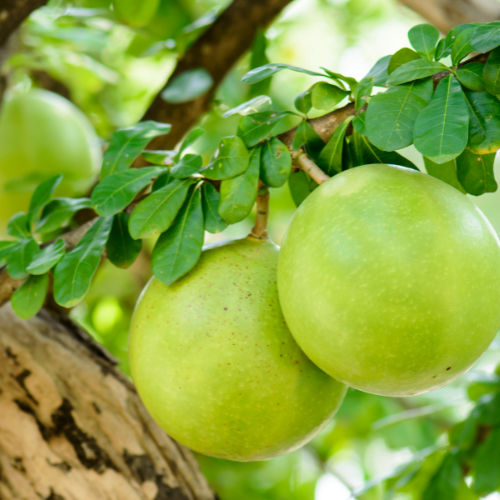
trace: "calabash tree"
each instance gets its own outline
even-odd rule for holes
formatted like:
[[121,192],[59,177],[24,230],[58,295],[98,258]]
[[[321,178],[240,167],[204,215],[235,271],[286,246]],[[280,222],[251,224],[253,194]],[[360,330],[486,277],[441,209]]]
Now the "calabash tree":
[[[419,197],[437,190],[462,201],[465,193],[476,196],[497,190],[492,161],[500,145],[500,31],[496,22],[458,24],[443,38],[434,26],[420,23],[407,34],[412,48],[403,48],[380,59],[360,81],[329,68],[300,68],[276,62],[256,66],[242,80],[253,86],[284,70],[316,76],[317,82],[297,96],[294,109],[277,109],[264,93],[228,111],[225,116],[242,115],[234,134],[222,138],[209,163],[188,150],[205,132],[193,125],[210,104],[215,89],[237,59],[248,49],[259,28],[268,25],[289,1],[255,2],[236,0],[186,52],[161,93],[138,124],[115,131],[105,151],[99,179],[88,198],[54,197],[62,176],[54,174],[36,187],[27,210],[11,217],[7,230],[11,238],[0,243],[0,256],[3,266],[0,276],[1,343],[0,444],[0,496],[11,499],[43,494],[45,498],[214,498],[189,451],[169,437],[149,415],[129,381],[115,369],[108,355],[67,318],[64,311],[77,305],[86,295],[103,257],[119,268],[129,268],[139,255],[145,239],[157,237],[152,253],[153,292],[138,309],[137,322],[145,322],[168,289],[174,303],[190,290],[182,287],[191,280],[210,278],[207,253],[203,252],[204,232],[216,233],[247,218],[256,203],[256,222],[249,237],[252,245],[268,245],[269,189],[287,185],[297,206],[307,207],[327,186],[343,182],[369,165],[421,179]],[[478,384],[470,394],[475,405],[467,418],[450,430],[448,443],[421,455],[387,479],[387,489],[396,491],[427,471],[420,483],[421,498],[478,498],[497,490],[500,485],[498,386],[495,376]],[[187,407],[172,390],[163,390],[153,376],[141,374],[155,366],[150,353],[162,348],[154,343],[133,349],[140,395],[159,424],[183,443],[199,451],[235,459],[269,458],[276,455],[254,452],[248,440],[231,434],[230,453],[217,453],[187,429],[189,410],[207,402],[192,397]],[[308,368],[312,377],[336,388],[341,385],[314,366],[293,342],[284,353]],[[324,412],[317,422],[308,414],[293,424],[318,428],[337,408],[310,406],[311,414]],[[130,25],[147,23],[148,11],[134,12],[128,4],[116,9],[122,21]],[[497,315],[492,313],[481,349],[456,372],[458,376],[479,356],[495,333]],[[426,175],[399,151],[413,144],[426,163]],[[474,257],[495,260],[498,247],[486,221],[480,230],[490,231],[487,248]],[[178,403],[178,421],[161,420],[170,397]],[[289,116],[297,116],[298,126],[275,135],[274,129]],[[12,17],[20,20],[29,12],[13,1]],[[221,450],[228,444],[221,433],[215,441]],[[318,118],[308,118],[312,109],[326,113]],[[374,483],[355,494],[369,495]],[[477,263],[485,280],[489,268]],[[234,418],[251,418],[247,410]],[[194,410],[192,427],[200,423]],[[309,431],[293,443],[301,445]],[[188,331],[189,325],[179,324],[179,331]],[[329,374],[327,366],[309,356]],[[344,389],[335,390],[340,403]],[[216,315],[224,325],[224,310]],[[145,333],[135,326],[134,336]],[[311,382],[310,393],[320,390]],[[294,318],[288,326],[294,335]],[[464,217],[458,224],[473,223]],[[307,405],[307,397],[296,404]]]

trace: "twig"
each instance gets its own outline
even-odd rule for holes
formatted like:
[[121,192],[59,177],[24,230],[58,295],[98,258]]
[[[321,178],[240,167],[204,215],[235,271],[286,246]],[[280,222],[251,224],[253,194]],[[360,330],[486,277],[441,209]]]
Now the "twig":
[[269,203],[270,195],[267,187],[260,179],[258,184],[259,193],[256,202],[256,217],[255,224],[250,234],[252,237],[263,240],[268,239],[268,229],[269,207]]
[[330,179],[330,177],[308,157],[306,153],[302,151],[298,152],[293,152],[292,156],[294,157],[295,164],[302,170],[308,174],[316,183],[321,184],[326,181]]

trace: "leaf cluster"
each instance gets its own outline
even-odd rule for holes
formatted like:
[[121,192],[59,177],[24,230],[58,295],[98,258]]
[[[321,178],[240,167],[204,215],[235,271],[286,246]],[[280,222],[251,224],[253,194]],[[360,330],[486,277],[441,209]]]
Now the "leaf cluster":
[[[113,264],[124,269],[132,265],[141,251],[143,238],[156,238],[152,256],[153,274],[168,286],[196,266],[201,253],[205,231],[216,233],[247,218],[258,196],[259,180],[271,189],[288,184],[297,207],[318,185],[304,170],[292,169],[292,153],[273,131],[286,119],[301,117],[293,137],[292,149],[308,156],[329,176],[369,163],[386,163],[417,169],[415,165],[398,151],[412,145],[423,155],[427,172],[465,193],[478,195],[498,189],[493,173],[494,157],[500,142],[500,23],[458,25],[441,41],[436,29],[429,25],[417,25],[408,34],[413,49],[405,48],[380,59],[361,81],[324,68],[317,72],[284,64],[270,63],[253,68],[242,80],[252,85],[267,81],[279,71],[288,70],[322,78],[296,97],[294,110],[274,110],[269,96],[260,95],[226,112],[224,116],[241,115],[236,135],[223,138],[207,165],[190,147],[204,132],[200,129],[193,130],[175,151],[149,151],[145,149],[152,138],[169,132],[171,125],[148,121],[115,132],[104,156],[100,180],[89,199],[52,198],[61,176],[47,180],[36,189],[28,213],[17,213],[9,223],[8,233],[18,241],[0,242],[0,254],[11,277],[25,280],[13,299],[14,309],[21,317],[31,317],[41,306],[52,276],[55,300],[64,307],[73,307],[85,296],[104,252]],[[352,102],[353,114],[336,128],[326,144],[308,120],[311,109],[330,112],[345,101]],[[94,211],[97,216],[93,225],[73,250],[67,252],[63,239],[56,238],[73,225],[75,213],[85,209]],[[151,165],[142,169],[130,168],[135,158],[141,154]],[[473,51],[487,55],[466,60]]]

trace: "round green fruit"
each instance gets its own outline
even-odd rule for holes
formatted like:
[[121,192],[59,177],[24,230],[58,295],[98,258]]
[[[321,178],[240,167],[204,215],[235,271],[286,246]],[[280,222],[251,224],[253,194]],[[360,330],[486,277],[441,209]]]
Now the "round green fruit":
[[13,95],[2,103],[0,115],[0,236],[4,234],[7,223],[12,215],[20,211],[27,211],[32,193],[40,183],[57,174],[64,174],[63,180],[56,193],[59,196],[82,196],[92,185],[99,170],[102,158],[99,140],[90,123],[83,113],[70,102],[59,95],[40,89],[35,89],[25,93]]
[[227,459],[245,461],[269,459],[298,448],[322,430],[337,410],[345,394],[345,386],[330,377],[310,362],[297,345],[287,328],[279,305],[276,278],[278,249],[273,243],[244,239],[206,247],[195,270],[168,287],[155,278],[149,282],[138,303],[132,320],[129,353],[132,376],[144,404],[158,423],[176,440],[200,453]]
[[140,27],[150,22],[154,16],[160,4],[160,0],[113,0],[113,7],[118,20],[123,23],[133,27]]
[[500,253],[499,242],[490,224],[476,206],[460,192],[435,178],[407,168],[376,164],[358,167],[339,174],[316,189],[297,210],[287,231],[280,253],[278,269],[278,290],[285,318],[294,338],[310,359],[331,376],[357,389],[385,396],[411,396],[432,390],[451,382],[469,369],[491,343],[500,325]]

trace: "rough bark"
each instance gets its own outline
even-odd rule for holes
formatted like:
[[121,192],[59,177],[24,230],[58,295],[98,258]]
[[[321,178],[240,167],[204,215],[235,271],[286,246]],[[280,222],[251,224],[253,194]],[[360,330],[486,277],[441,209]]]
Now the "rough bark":
[[218,86],[234,65],[250,47],[258,30],[267,27],[291,0],[234,0],[229,6],[207,30],[204,34],[200,36],[179,61],[167,84],[173,80],[176,76],[190,69],[203,68],[209,72],[214,82],[212,89],[200,97],[190,102],[179,104],[170,104],[163,101],[160,95],[157,96],[143,118],[172,124],[172,130],[168,135],[154,139],[148,149],[172,149],[186,133],[209,108],[215,91]]
[[440,31],[446,34],[452,28],[457,25],[475,22],[491,22],[500,19],[500,4],[495,0],[399,0],[400,3],[415,11],[430,23],[437,27]]
[[67,319],[54,317],[44,310],[33,320],[23,321],[15,316],[8,304],[0,309],[0,499],[5,500],[110,500],[213,500],[214,496],[200,472],[192,454],[165,434],[147,413],[130,382],[116,370],[112,359],[96,344]]

